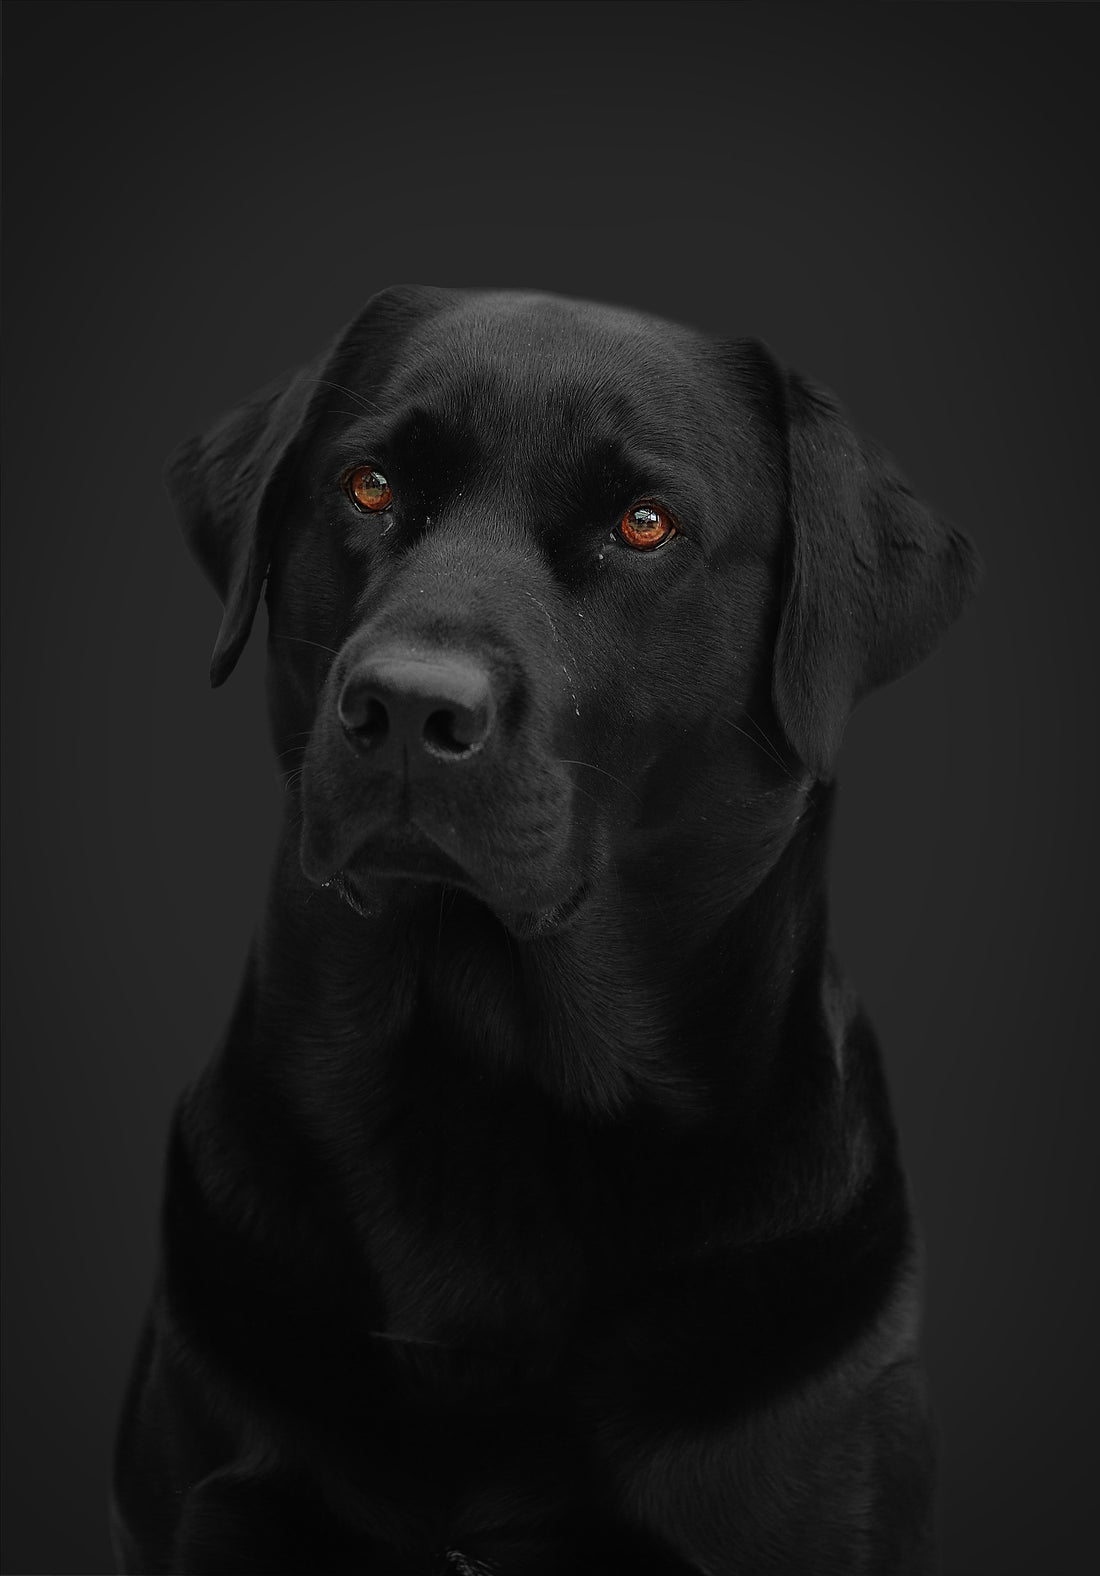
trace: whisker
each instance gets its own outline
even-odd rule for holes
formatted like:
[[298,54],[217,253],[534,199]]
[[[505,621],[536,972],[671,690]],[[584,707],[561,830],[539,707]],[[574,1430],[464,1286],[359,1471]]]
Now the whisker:
[[336,656],[339,654],[335,649],[325,644],[304,638],[276,633],[270,633],[269,640],[279,640],[304,644],[315,647]]
[[583,788],[580,784],[574,783],[573,786],[575,791],[588,799],[593,803],[598,805],[599,801],[594,794]]
[[315,380],[318,384],[326,386],[345,394],[358,404],[364,409],[373,412],[380,412],[382,408],[376,402],[370,401],[356,391],[346,386],[325,378],[319,377]]
[[375,1339],[403,1344],[446,1348],[448,1343],[432,1338],[408,1336],[393,1333],[377,1331],[367,1331],[368,1336]]
[[571,764],[584,767],[601,773],[617,783],[640,802],[641,796],[626,782],[600,766],[581,760],[573,760],[561,757],[562,764]]
[[[777,765],[787,778],[794,783],[798,781],[766,736],[763,736],[763,741],[747,731],[731,718],[725,718],[724,721],[756,747],[770,760]],[[760,733],[759,725],[754,723]]]
[[[746,710],[742,712],[744,720],[750,723],[760,737],[768,747],[774,751],[775,747],[774,742],[766,731],[758,721]],[[779,759],[778,752],[775,757]]]
[[[305,742],[290,743],[287,748],[275,755],[275,760],[280,761],[289,756],[302,752],[306,746]],[[312,730],[305,730],[290,737],[294,740],[301,741],[308,741],[311,736]]]

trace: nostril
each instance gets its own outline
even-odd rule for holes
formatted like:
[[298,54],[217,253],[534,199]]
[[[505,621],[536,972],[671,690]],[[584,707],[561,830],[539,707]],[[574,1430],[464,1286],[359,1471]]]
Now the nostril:
[[338,710],[342,726],[361,743],[370,744],[382,743],[389,729],[389,718],[385,705],[377,696],[362,688],[349,687],[341,697]]
[[370,755],[372,771],[399,770],[406,774],[466,760],[480,752],[492,732],[495,708],[490,674],[486,665],[462,654],[408,651],[397,647],[384,648],[358,660],[353,671],[344,674],[336,705],[337,719],[350,746],[362,756]]
[[485,732],[484,721],[468,708],[460,707],[455,709],[437,709],[429,714],[422,725],[422,737],[430,752],[442,755],[457,756],[472,752],[481,743]]

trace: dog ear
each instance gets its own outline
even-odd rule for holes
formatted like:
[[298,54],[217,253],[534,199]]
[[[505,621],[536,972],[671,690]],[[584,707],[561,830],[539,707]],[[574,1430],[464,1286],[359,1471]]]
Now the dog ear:
[[337,384],[354,373],[363,356],[371,356],[372,370],[383,371],[388,344],[455,293],[413,286],[392,288],[376,294],[319,359],[295,374],[289,374],[226,415],[200,437],[188,440],[171,455],[165,470],[165,485],[179,513],[185,538],[199,564],[222,600],[224,613],[211,664],[211,682],[216,688],[231,674],[250,632],[268,569],[277,524],[296,459]]
[[306,426],[311,397],[319,386],[316,373],[309,369],[286,377],[225,416],[200,437],[188,440],[171,455],[165,470],[165,484],[176,507],[191,551],[223,603],[224,612],[211,663],[211,684],[218,687],[231,673],[247,640],[267,571],[270,543],[296,438]]
[[978,588],[982,564],[971,541],[916,499],[886,454],[854,433],[834,397],[792,372],[785,377],[788,474],[788,543],[784,593],[773,668],[773,700],[776,714],[793,749],[820,780],[830,777],[846,720],[857,702],[872,690],[900,677],[928,656]]

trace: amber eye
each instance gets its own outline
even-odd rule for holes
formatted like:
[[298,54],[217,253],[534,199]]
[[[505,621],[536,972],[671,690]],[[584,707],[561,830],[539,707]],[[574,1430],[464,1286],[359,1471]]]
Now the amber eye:
[[344,479],[344,488],[349,497],[357,507],[366,512],[378,513],[388,508],[392,501],[392,491],[388,482],[382,474],[368,466],[359,466],[347,473]]
[[678,529],[671,517],[660,505],[644,500],[627,511],[619,523],[618,534],[630,547],[641,550],[653,549],[660,546],[677,534]]

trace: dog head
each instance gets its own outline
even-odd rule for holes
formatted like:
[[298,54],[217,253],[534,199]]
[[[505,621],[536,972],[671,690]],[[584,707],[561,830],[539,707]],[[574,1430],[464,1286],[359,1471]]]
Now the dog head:
[[225,605],[211,676],[222,683],[245,644],[266,579],[274,734],[278,750],[300,764],[300,864],[310,883],[332,883],[364,911],[396,880],[440,882],[473,891],[520,936],[562,925],[607,878],[675,887],[690,867],[692,902],[718,916],[778,858],[814,781],[830,778],[846,717],[863,694],[907,671],[932,649],[977,584],[977,557],[967,540],[915,500],[886,457],[856,436],[833,400],[783,368],[755,341],[720,342],[644,315],[535,294],[396,289],[377,295],[316,363],[250,401],[173,456],[167,478],[193,549]]

